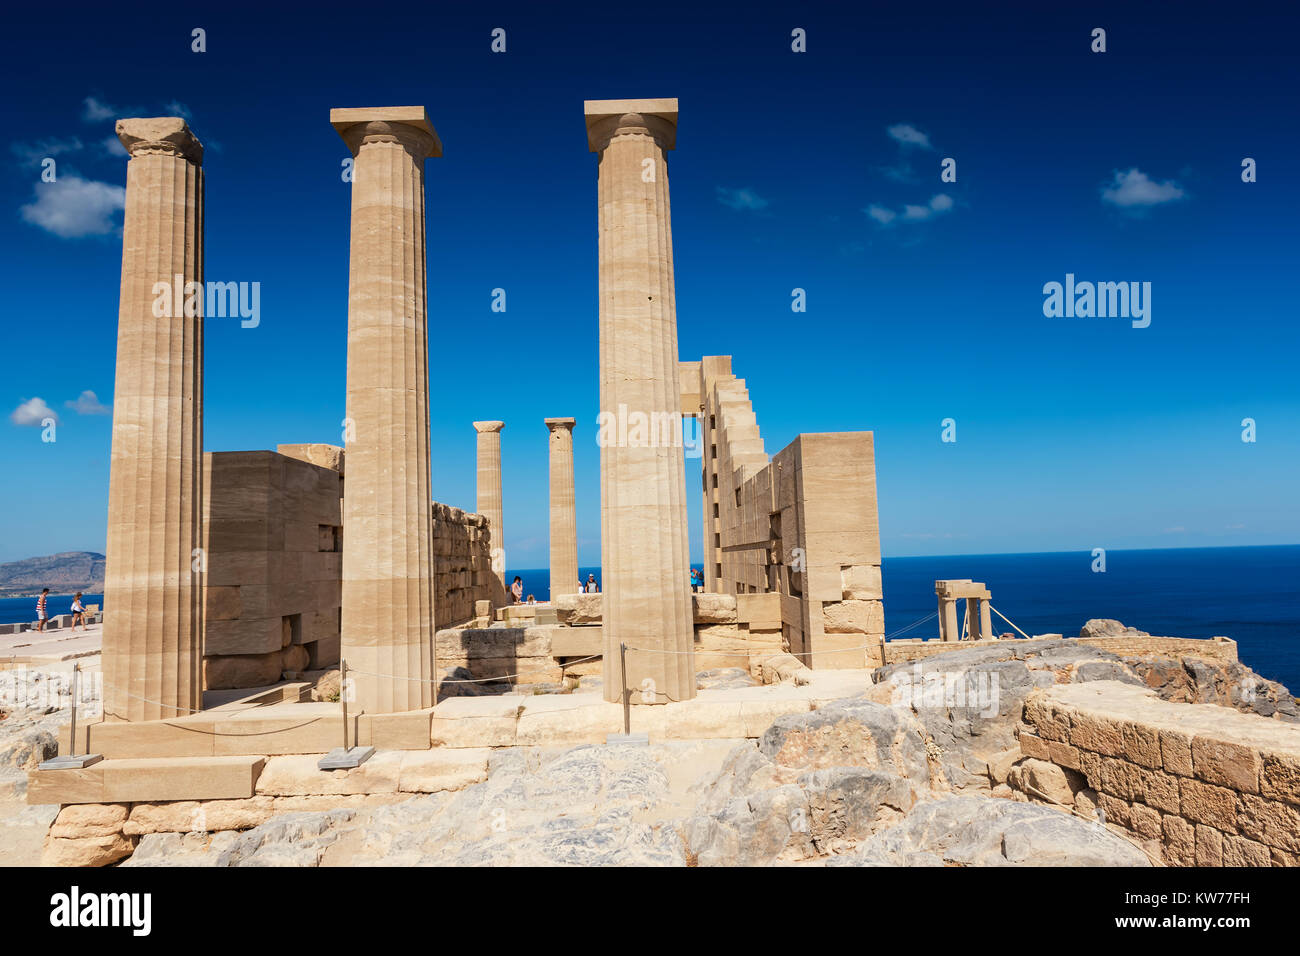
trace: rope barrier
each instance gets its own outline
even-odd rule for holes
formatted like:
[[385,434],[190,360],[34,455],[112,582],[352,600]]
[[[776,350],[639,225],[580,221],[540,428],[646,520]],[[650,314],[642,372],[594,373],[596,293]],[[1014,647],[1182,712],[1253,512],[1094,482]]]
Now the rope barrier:
[[1010,625],[1026,639],[1031,639],[1030,636],[1023,631],[1008,618],[989,603],[989,608]]
[[[365,671],[349,666],[349,673],[388,679],[405,680],[409,682],[415,682],[428,683],[437,685],[446,684],[507,682],[512,678],[525,676],[518,673],[494,677],[475,679],[428,679],[398,675],[392,675]],[[561,668],[601,659],[601,655],[595,655],[585,658],[565,662]]]

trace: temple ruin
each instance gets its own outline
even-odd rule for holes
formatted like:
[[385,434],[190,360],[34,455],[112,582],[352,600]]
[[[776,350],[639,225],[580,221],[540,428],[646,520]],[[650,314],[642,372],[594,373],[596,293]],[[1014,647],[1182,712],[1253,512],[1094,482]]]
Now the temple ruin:
[[[432,501],[430,427],[424,188],[425,161],[442,155],[441,142],[423,107],[334,109],[329,119],[355,161],[351,205],[344,445],[282,444],[274,450],[202,452],[203,311],[160,318],[151,313],[157,283],[202,283],[204,187],[201,144],[181,118],[126,119],[116,125],[128,162],[107,546],[102,711],[65,728],[61,751],[87,760],[30,772],[29,802],[122,807],[112,835],[53,835],[49,852],[57,859],[121,860],[137,834],[177,828],[182,815],[212,810],[230,830],[255,826],[277,809],[341,805],[343,798],[391,802],[484,773],[490,748],[601,743],[631,727],[656,740],[757,739],[775,720],[867,691],[876,668],[911,664],[976,642],[995,655],[1015,643],[993,639],[989,588],[966,578],[936,582],[940,640],[886,639],[873,432],[802,433],[769,457],[750,396],[727,354],[682,361],[678,349],[667,156],[676,146],[676,99],[587,101],[583,112],[597,186],[599,390],[601,593],[579,593],[573,442],[577,417],[547,417],[551,600],[512,604],[507,593],[500,421],[475,421],[475,512]],[[1051,707],[1096,708],[1093,698],[1059,696],[1034,710],[1037,756],[1082,774],[1110,740],[1066,743]],[[1235,666],[1236,644],[1121,635],[1080,638],[1077,646],[1125,651],[1139,646]],[[697,450],[703,496],[704,592],[690,592],[685,482]],[[745,687],[713,691],[700,677],[723,669],[747,674]],[[357,751],[350,770],[327,769],[319,756]],[[687,457],[682,419],[698,423],[699,446]],[[1139,820],[1143,795],[1116,795]],[[535,421],[510,432],[541,443]],[[1223,840],[1237,839],[1227,818],[1212,823]],[[1247,802],[1255,792],[1245,780],[1232,782]],[[955,607],[967,600],[964,642]],[[1056,645],[1037,637],[1018,644],[1051,650]],[[1153,703],[1151,721],[1173,719]]]

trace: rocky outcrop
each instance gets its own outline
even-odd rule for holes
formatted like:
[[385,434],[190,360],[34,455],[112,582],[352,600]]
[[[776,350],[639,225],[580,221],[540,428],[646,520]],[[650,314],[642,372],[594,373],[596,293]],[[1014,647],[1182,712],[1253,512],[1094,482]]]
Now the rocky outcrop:
[[1149,633],[1132,627],[1125,626],[1120,621],[1113,619],[1089,619],[1082,627],[1078,636],[1082,638],[1099,637],[1133,636],[1150,637]]
[[828,861],[831,866],[1111,866],[1144,867],[1152,865],[1144,853],[1131,843],[1098,825],[1043,806],[964,796],[950,796],[920,805],[901,822],[871,837],[853,851]]

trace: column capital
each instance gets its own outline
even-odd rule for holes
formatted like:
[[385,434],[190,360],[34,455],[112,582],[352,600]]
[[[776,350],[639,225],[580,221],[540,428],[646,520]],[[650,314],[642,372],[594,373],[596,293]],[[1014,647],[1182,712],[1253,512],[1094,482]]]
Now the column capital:
[[505,422],[499,421],[478,421],[473,423],[475,430],[480,433],[485,433],[500,432],[504,427]]
[[355,157],[363,145],[379,142],[398,142],[419,159],[442,157],[442,144],[422,105],[406,107],[336,108],[330,110],[330,122]]
[[558,428],[563,428],[572,430],[576,423],[576,419],[571,417],[562,417],[560,418],[547,418],[543,420],[549,431],[554,431]]
[[115,125],[116,134],[131,158],[147,154],[165,154],[179,156],[201,167],[204,148],[182,117],[155,117],[151,118],[126,118],[118,120]]
[[590,152],[601,152],[615,136],[640,134],[652,136],[660,148],[666,151],[674,149],[678,111],[678,102],[676,98],[630,99],[583,101]]

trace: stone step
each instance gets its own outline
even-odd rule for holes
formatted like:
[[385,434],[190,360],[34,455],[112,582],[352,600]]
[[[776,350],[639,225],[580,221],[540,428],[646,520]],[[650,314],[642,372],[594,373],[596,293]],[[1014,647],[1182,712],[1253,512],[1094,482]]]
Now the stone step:
[[265,757],[241,755],[214,757],[177,757],[142,759],[107,759],[81,770],[34,770],[28,774],[27,803],[34,804],[126,803],[162,801],[248,798],[254,795],[257,781],[265,763]]

